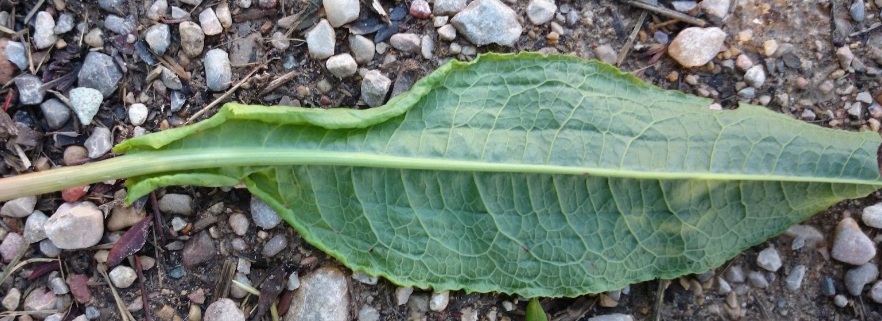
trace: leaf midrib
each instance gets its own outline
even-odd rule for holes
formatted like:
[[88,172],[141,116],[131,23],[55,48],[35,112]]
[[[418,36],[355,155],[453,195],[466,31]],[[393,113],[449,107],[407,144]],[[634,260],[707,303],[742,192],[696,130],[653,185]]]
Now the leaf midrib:
[[367,167],[396,169],[474,172],[497,172],[535,174],[584,175],[608,177],[669,180],[684,179],[691,180],[817,182],[882,186],[881,181],[808,176],[791,176],[760,174],[727,174],[704,172],[659,172],[622,169],[535,164],[498,163],[463,160],[410,157],[353,152],[287,149],[283,150],[275,150],[263,148],[236,147],[200,149],[198,153],[184,152],[179,150],[161,151],[133,152],[129,155],[138,158],[138,167],[126,169],[130,171],[146,171],[135,175],[186,170],[223,167],[307,165]]

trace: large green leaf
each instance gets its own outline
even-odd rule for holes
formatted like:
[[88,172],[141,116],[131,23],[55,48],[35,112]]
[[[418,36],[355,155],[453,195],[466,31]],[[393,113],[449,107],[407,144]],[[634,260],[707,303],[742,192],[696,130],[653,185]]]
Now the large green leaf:
[[494,291],[527,296],[571,296],[621,288],[630,283],[706,271],[840,200],[865,196],[881,186],[877,161],[879,134],[838,131],[802,123],[757,106],[743,105],[736,111],[709,111],[710,100],[655,88],[610,66],[573,57],[523,54],[483,56],[471,63],[451,62],[415,84],[412,90],[391,100],[384,106],[368,110],[246,106],[228,103],[215,117],[195,125],[132,139],[115,148],[166,170],[163,174],[135,177],[128,182],[132,199],[157,187],[181,184],[220,186],[243,181],[251,192],[268,203],[309,242],[354,269],[385,277],[397,284],[440,290]]

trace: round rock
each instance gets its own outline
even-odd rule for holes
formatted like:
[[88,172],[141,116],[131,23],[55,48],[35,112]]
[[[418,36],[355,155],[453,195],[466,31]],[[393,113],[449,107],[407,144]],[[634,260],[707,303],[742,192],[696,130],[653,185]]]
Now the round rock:
[[34,211],[27,219],[23,231],[23,237],[27,243],[33,243],[38,242],[46,238],[44,226],[49,217],[40,211]]
[[762,65],[756,65],[746,70],[744,77],[745,81],[751,86],[755,88],[759,88],[763,85],[766,78],[765,72]]
[[504,46],[512,47],[520,36],[523,30],[518,20],[518,16],[510,7],[498,0],[474,0],[467,7],[455,15],[451,20],[451,24],[468,40],[474,44],[480,46],[495,43]]
[[324,0],[323,2],[325,13],[327,20],[331,25],[333,27],[339,27],[347,23],[354,21],[358,18],[360,11],[360,5],[358,0]]
[[59,206],[55,213],[46,221],[44,228],[46,236],[59,248],[64,249],[83,249],[94,245],[98,243],[103,235],[104,229],[103,221],[104,217],[102,211],[94,204],[90,202],[78,202],[76,203],[65,203]]
[[128,115],[129,121],[132,125],[136,126],[140,126],[145,122],[149,112],[147,108],[144,104],[137,103],[131,105],[128,110]]
[[145,33],[145,40],[149,46],[156,54],[160,55],[164,55],[167,49],[171,43],[171,38],[170,29],[167,24],[156,24],[147,29]]
[[205,54],[204,64],[205,68],[207,87],[214,91],[223,91],[229,88],[232,80],[232,75],[231,64],[228,53],[221,49],[212,49]]
[[238,307],[236,303],[230,299],[226,298],[222,298],[214,302],[207,308],[203,317],[203,321],[245,321],[245,315]]
[[213,8],[205,8],[199,15],[199,22],[202,29],[205,35],[210,36],[217,35],[223,32],[223,28]]
[[133,284],[137,277],[135,270],[127,266],[117,266],[110,271],[109,274],[110,279],[114,286],[121,288],[127,288]]
[[281,220],[276,211],[263,201],[255,197],[252,197],[250,207],[252,218],[256,225],[263,229],[271,229],[279,224]]
[[35,31],[33,37],[34,46],[38,49],[45,49],[54,45],[56,41],[56,36],[54,30],[56,25],[53,16],[49,13],[45,11],[41,11],[37,13],[34,26],[35,26]]
[[875,244],[860,228],[854,219],[848,217],[841,220],[836,227],[834,240],[831,252],[831,256],[835,259],[842,262],[854,265],[862,265],[867,263],[875,256],[876,252]]
[[670,56],[684,67],[694,67],[706,64],[715,57],[722,47],[726,38],[726,34],[722,29],[715,27],[707,28],[691,27],[683,30],[679,33],[669,45],[668,52]]
[[164,195],[158,202],[159,208],[162,212],[183,215],[193,215],[193,210],[192,199],[189,195],[169,193]]
[[390,79],[377,70],[369,70],[364,76],[361,86],[361,100],[365,103],[372,107],[380,106],[385,102],[385,98],[392,83]]
[[792,291],[796,291],[800,288],[806,272],[806,267],[803,265],[796,265],[791,271],[789,275],[785,278],[784,283],[787,288]]
[[183,51],[187,56],[192,57],[198,56],[202,53],[204,46],[204,41],[205,35],[199,25],[190,21],[185,21],[180,23],[178,27],[181,41],[181,47]]
[[26,217],[31,214],[34,210],[37,200],[36,196],[27,196],[18,198],[5,202],[0,209],[0,215],[7,217],[18,218]]
[[365,64],[369,63],[373,59],[375,52],[375,46],[374,42],[367,38],[363,36],[359,35],[354,35],[349,37],[349,47],[355,60],[359,64]]
[[863,209],[861,218],[864,224],[871,227],[876,228],[882,228],[882,203],[878,203],[871,206],[869,206]]
[[40,106],[42,112],[48,124],[51,129],[59,129],[67,123],[71,116],[70,109],[66,105],[56,98],[50,98],[42,103]]
[[329,58],[326,62],[326,66],[329,71],[336,77],[341,79],[353,75],[357,70],[357,64],[354,58],[348,53],[343,53],[345,54],[336,55]]
[[26,246],[26,241],[22,236],[14,232],[12,232],[7,234],[0,244],[0,256],[4,263],[10,263],[17,255],[21,251],[22,247]]
[[544,24],[552,20],[557,9],[557,6],[555,5],[553,0],[531,0],[527,6],[527,16],[531,22],[535,25],[539,25]]
[[763,250],[758,254],[757,259],[757,265],[762,268],[772,272],[775,272],[782,267],[782,262],[780,257],[776,249],[770,247]]
[[874,302],[882,304],[882,281],[877,281],[873,286],[870,291],[870,296],[871,298]]
[[875,263],[867,263],[847,271],[844,277],[846,287],[849,293],[854,296],[859,296],[862,292],[865,285],[874,281],[879,277],[879,270]]

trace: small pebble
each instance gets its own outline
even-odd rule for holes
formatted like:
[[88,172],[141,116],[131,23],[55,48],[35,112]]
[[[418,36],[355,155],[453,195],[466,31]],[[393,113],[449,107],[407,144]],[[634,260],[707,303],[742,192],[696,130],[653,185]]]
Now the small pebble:
[[105,28],[119,35],[126,35],[130,34],[135,31],[137,27],[135,22],[133,19],[129,19],[115,15],[111,14],[105,17],[104,24]]
[[307,48],[310,56],[316,59],[325,59],[334,55],[334,50],[336,42],[334,29],[327,20],[322,19],[316,26],[306,33],[306,38]]
[[160,211],[167,213],[185,215],[193,215],[193,201],[191,196],[183,194],[168,193],[160,198],[158,204]]
[[870,291],[870,296],[871,298],[874,302],[882,304],[882,281],[877,281],[872,287]]
[[56,43],[56,35],[54,31],[56,24],[51,13],[44,11],[38,12],[34,23],[35,31],[32,38],[34,45],[37,49],[45,49],[50,47]]
[[103,32],[98,28],[93,28],[86,34],[84,38],[84,42],[93,48],[100,48],[104,46],[103,36]]
[[245,321],[246,319],[244,312],[238,308],[238,305],[233,300],[226,298],[222,298],[209,305],[204,314],[204,321]]
[[834,297],[834,304],[838,307],[842,308],[845,307],[848,303],[848,302],[847,298],[843,295],[839,294]]
[[547,23],[553,19],[557,8],[553,0],[530,0],[527,6],[527,16],[530,21],[535,25],[541,25]]
[[24,300],[23,309],[29,311],[37,311],[54,309],[56,304],[58,301],[58,297],[54,293],[43,286],[39,286],[31,291]]
[[748,275],[748,283],[753,287],[763,289],[768,287],[769,285],[768,281],[762,273],[755,271],[751,271]]
[[[518,19],[518,14],[507,5],[498,0],[475,0],[461,10],[450,12],[439,13],[439,9],[445,1],[436,1],[434,11],[435,15],[444,15],[456,13],[450,22],[462,36],[473,44],[479,46],[489,45],[494,43],[503,46],[512,47],[521,36],[523,29]],[[465,0],[458,1],[465,4]]]
[[413,287],[399,287],[395,289],[396,304],[397,306],[401,306],[407,303],[414,290]]
[[27,74],[23,74],[15,78],[14,81],[18,90],[19,98],[19,103],[26,105],[37,105],[42,103],[46,91],[40,78],[36,76]]
[[[105,98],[111,95],[119,87],[119,83],[123,75],[113,58],[108,55],[98,52],[93,51],[88,53],[78,74],[78,86],[96,89]],[[71,104],[75,105],[74,101],[74,94],[71,92]],[[73,106],[75,110],[76,112],[76,106]],[[85,122],[82,124],[89,124]]]
[[226,1],[218,3],[215,7],[215,13],[218,21],[223,28],[227,28],[231,27],[233,22],[230,9],[228,3]]
[[22,218],[27,216],[34,212],[37,200],[36,196],[26,196],[7,201],[0,209],[0,215],[7,217],[18,218]]
[[349,37],[349,47],[355,60],[359,64],[366,64],[373,60],[376,51],[374,42],[367,38],[363,36],[359,35],[353,35]]
[[827,296],[834,296],[836,293],[833,278],[826,275],[821,282],[821,293]]
[[378,310],[368,305],[364,305],[359,311],[357,321],[378,321],[380,317],[380,314]]
[[277,234],[265,243],[262,254],[267,257],[273,257],[287,247],[287,240],[283,234]]
[[294,272],[293,272],[289,275],[286,289],[289,291],[293,291],[299,288],[300,286],[300,282],[298,274],[295,270]]
[[437,32],[440,39],[446,41],[453,41],[456,37],[456,30],[453,26],[449,24],[446,24],[438,28]]
[[22,43],[13,41],[8,41],[6,46],[5,53],[4,53],[7,59],[14,64],[21,70],[25,70],[28,66],[28,62],[27,53]]
[[866,10],[864,0],[854,0],[852,4],[849,9],[850,16],[856,21],[861,23],[865,19],[866,15]]
[[199,15],[199,23],[203,32],[206,36],[210,36],[217,35],[223,32],[223,28],[213,8],[205,8]]
[[370,285],[376,285],[378,282],[379,278],[376,276],[371,276],[365,273],[360,271],[357,271],[352,274],[352,278],[357,281],[363,284]]
[[872,95],[867,91],[862,91],[856,95],[855,100],[867,104],[872,104],[874,101]]
[[835,231],[835,235],[831,252],[831,256],[835,259],[842,262],[854,265],[862,265],[868,262],[875,256],[876,252],[875,244],[860,228],[853,218],[848,217],[841,220],[838,224]]
[[875,263],[870,262],[851,269],[846,272],[844,279],[846,287],[849,293],[854,296],[858,296],[862,293],[864,286],[876,280],[879,275],[879,270]]
[[168,9],[168,2],[165,0],[157,0],[152,3],[148,9],[146,13],[147,18],[154,21],[158,21],[165,16],[166,12]]
[[206,84],[208,88],[214,91],[224,91],[231,86],[232,78],[232,72],[230,59],[228,53],[221,49],[211,49],[205,55],[204,62],[206,77]]
[[42,103],[40,107],[49,127],[52,129],[58,129],[65,125],[69,120],[71,116],[71,111],[66,105],[56,98],[50,98]]
[[184,21],[179,24],[178,29],[180,37],[180,43],[183,53],[190,57],[195,57],[201,54],[203,50],[205,35],[199,25],[190,21]]
[[726,270],[725,275],[726,279],[730,282],[735,283],[742,283],[746,280],[743,269],[740,265],[735,265]]
[[172,229],[177,232],[179,232],[185,228],[187,226],[188,222],[185,220],[177,216],[176,216],[172,219],[171,223]]
[[784,281],[785,285],[789,290],[794,291],[798,290],[800,288],[806,272],[806,267],[803,265],[797,265],[791,270],[790,274],[786,277]]
[[[230,295],[232,298],[239,299],[244,298],[248,293],[246,290],[236,284],[230,284]],[[252,284],[250,280],[247,276],[242,273],[235,273],[234,280],[247,286],[251,286]]]
[[39,246],[40,252],[44,254],[45,256],[50,257],[57,257],[61,254],[62,250],[57,247],[52,241],[48,239],[43,239],[45,240],[40,241]]
[[113,143],[110,130],[104,127],[95,127],[93,130],[91,135],[85,141],[84,145],[88,151],[88,157],[94,159],[103,156],[111,150]]
[[72,30],[75,25],[74,21],[74,17],[72,14],[65,12],[60,15],[58,20],[52,32],[58,35],[63,34],[68,32]]
[[65,281],[60,277],[54,277],[49,280],[48,285],[51,290],[57,295],[61,295],[69,293],[69,289]]
[[763,44],[763,49],[765,56],[769,57],[774,56],[777,51],[779,46],[778,45],[777,41],[773,39],[772,39],[764,41]]
[[427,19],[431,17],[431,9],[429,3],[425,0],[413,0],[411,4],[409,11],[410,14],[416,18],[421,19]]
[[229,219],[229,223],[233,231],[237,235],[242,236],[246,233],[249,226],[249,221],[245,215],[241,213],[236,213],[231,215]]
[[766,77],[765,73],[761,65],[757,65],[748,69],[745,73],[744,78],[747,83],[751,86],[755,88],[760,88],[764,84]]
[[75,203],[64,203],[60,205],[53,215],[49,217],[44,226],[44,230],[47,237],[51,240],[53,244],[62,249],[81,249],[93,246],[99,242],[104,232],[104,216],[102,211],[94,204],[90,202],[77,202]]
[[9,263],[16,257],[18,253],[22,248],[26,246],[25,240],[20,234],[13,232],[9,232],[6,236],[0,243],[0,256],[4,263]]
[[613,48],[607,44],[599,46],[594,49],[595,56],[600,60],[606,63],[611,64],[615,64],[617,61],[617,54]]
[[757,265],[762,268],[772,272],[775,272],[782,267],[782,262],[777,250],[772,247],[768,247],[760,252],[757,257]]
[[444,291],[439,293],[433,293],[430,299],[429,304],[429,310],[439,312],[444,310],[447,306],[449,302],[449,291]]
[[149,112],[147,108],[144,104],[137,103],[131,105],[128,110],[128,118],[130,123],[135,126],[140,126],[145,122]]
[[727,35],[722,29],[715,27],[707,28],[691,27],[683,30],[673,39],[668,48],[668,52],[670,56],[684,67],[695,67],[704,65],[711,61],[721,49],[723,45]]
[[348,53],[343,53],[345,54],[336,55],[329,58],[326,62],[326,66],[329,71],[336,77],[340,79],[348,77],[355,74],[357,70],[357,64],[354,58]]
[[127,288],[133,284],[137,277],[135,270],[127,266],[120,265],[114,268],[109,272],[109,276],[111,281],[113,285],[119,288]]
[[152,50],[158,55],[164,55],[167,49],[171,44],[171,35],[169,25],[160,23],[149,27],[145,33],[144,39]]
[[28,244],[38,242],[46,238],[44,226],[48,218],[43,212],[39,211],[33,211],[33,213],[28,216],[26,220],[24,228],[22,233],[25,240]]
[[21,297],[21,293],[19,289],[12,287],[8,291],[2,300],[2,306],[8,311],[15,311],[18,307],[20,303]]
[[391,85],[392,81],[378,70],[370,70],[364,75],[361,86],[361,100],[368,105],[372,107],[376,107],[381,105],[385,102],[385,98]]
[[394,35],[390,39],[390,45],[394,48],[402,52],[407,53],[417,52],[420,48],[420,36],[412,33],[399,33]]
[[285,34],[280,31],[276,31],[272,36],[271,38],[271,42],[272,46],[276,48],[276,49],[283,50],[287,49],[290,45],[290,41],[285,35]]
[[278,225],[281,221],[281,219],[275,211],[267,204],[261,200],[255,197],[252,197],[250,207],[252,219],[257,226],[265,230],[271,229]]
[[323,2],[325,14],[328,21],[332,27],[336,28],[348,23],[354,21],[358,18],[360,11],[360,5],[358,0],[324,0]]
[[[836,50],[835,55],[839,62],[842,69],[848,69],[851,65],[855,57],[851,50],[849,46],[842,46]],[[863,1],[861,0],[855,0],[858,1]]]

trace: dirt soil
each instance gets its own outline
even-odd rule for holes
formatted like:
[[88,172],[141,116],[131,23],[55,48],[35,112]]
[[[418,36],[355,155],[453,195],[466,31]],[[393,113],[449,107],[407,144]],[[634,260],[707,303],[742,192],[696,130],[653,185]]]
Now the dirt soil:
[[[666,46],[653,38],[658,31],[672,38],[689,25],[649,11],[634,38],[630,37],[640,16],[648,11],[617,1],[602,0],[557,1],[558,12],[564,20],[563,7],[579,12],[575,26],[560,21],[566,32],[552,36],[550,24],[535,26],[526,19],[527,0],[506,2],[521,16],[524,32],[513,48],[495,45],[477,48],[477,53],[535,51],[563,53],[597,59],[596,48],[609,45],[617,54],[630,47],[618,67],[662,88],[710,97],[726,108],[736,108],[739,101],[752,102],[817,125],[852,130],[880,130],[866,104],[857,116],[847,113],[858,93],[868,91],[877,101],[882,100],[879,71],[882,40],[879,13],[878,0],[866,3],[866,19],[858,23],[849,16],[850,1],[733,0],[727,18],[712,17],[697,9],[689,13],[728,33],[723,50],[707,65],[685,69],[666,54]],[[285,104],[315,107],[359,106],[360,76],[339,80],[328,72],[324,60],[309,58],[302,31],[293,32],[290,48],[279,50],[270,43],[270,34],[281,29],[277,20],[307,9],[307,1],[285,0],[266,10],[255,2],[248,10],[229,3],[235,23],[220,35],[205,37],[205,51],[213,47],[234,51],[240,40],[255,32],[262,36],[250,56],[253,62],[233,66],[233,84],[257,68],[255,75],[227,97],[207,89],[201,55],[192,59],[181,55],[177,27],[173,28],[173,40],[165,58],[191,76],[181,91],[188,100],[179,112],[168,111],[169,91],[145,80],[159,62],[155,57],[149,65],[136,45],[104,29],[104,47],[91,49],[112,55],[126,70],[117,91],[106,99],[92,125],[82,126],[77,122],[55,132],[46,129],[40,107],[19,105],[11,83],[2,88],[0,98],[11,97],[4,109],[15,121],[26,123],[37,132],[38,145],[24,152],[34,165],[25,169],[15,150],[2,150],[0,174],[7,176],[63,163],[65,147],[84,144],[95,126],[111,127],[116,144],[136,132],[126,115],[126,107],[139,100],[152,108],[143,128],[147,133],[177,127],[215,100],[271,105]],[[838,221],[882,200],[878,192],[868,198],[844,202],[804,223],[820,230],[827,240],[814,248],[790,249],[794,238],[782,235],[747,251],[708,274],[631,285],[616,302],[607,294],[540,301],[554,320],[582,320],[613,313],[629,314],[635,320],[882,320],[882,306],[869,298],[868,285],[861,296],[848,296],[843,279],[850,266],[831,259],[828,251]],[[168,241],[153,234],[140,254],[157,259],[155,267],[143,272],[150,313],[157,319],[186,319],[193,303],[187,296],[201,289],[206,295],[205,305],[194,305],[202,311],[225,290],[216,285],[229,280],[239,258],[252,260],[250,280],[257,285],[276,265],[285,264],[303,277],[319,267],[343,265],[301,240],[293,229],[282,224],[267,233],[251,227],[244,237],[249,251],[235,252],[230,242],[237,237],[229,223],[230,214],[250,212],[251,195],[243,189],[175,187],[158,190],[157,197],[170,193],[193,195],[194,216],[184,217],[189,225],[179,232],[171,231],[172,214],[161,214]],[[414,312],[412,305],[396,305],[395,285],[381,279],[376,285],[350,280],[350,319],[366,304],[379,310],[380,320],[466,320],[468,311],[476,311],[479,320],[523,320],[526,301],[506,295],[453,292],[444,312]],[[380,70],[395,82],[401,76],[411,83],[451,59],[471,60],[476,55],[451,52],[451,42],[438,40],[432,21],[405,15],[398,30],[436,37],[434,56],[428,60],[419,53],[402,53],[391,47],[363,67]],[[15,1],[3,0],[0,5],[15,21],[5,26],[28,33],[1,36],[18,41],[31,37],[24,18],[33,9],[70,13],[88,29],[103,28],[105,15],[112,14],[95,3],[79,0]],[[94,256],[100,247],[61,253],[64,272],[89,275],[93,299],[88,305],[70,304],[70,320],[90,306],[100,310],[100,320],[121,320],[114,298],[97,270]],[[731,292],[722,294],[718,281],[730,268],[740,266],[746,271],[766,271],[756,265],[757,252],[769,247],[777,248],[784,264],[778,272],[763,272],[770,285],[765,288],[733,283]],[[67,42],[67,48],[31,52],[45,62],[35,69],[37,76],[48,72],[47,66],[57,66],[56,78],[78,69],[88,49],[72,48],[81,43],[82,33],[75,30],[58,37]],[[186,242],[201,229],[209,230],[221,253],[210,263],[184,269],[180,250],[164,250],[160,243]],[[738,55],[748,55],[755,64],[767,66],[766,80],[751,99],[736,94],[744,87],[744,71],[734,67]],[[0,298],[14,286],[26,294],[47,282],[46,276],[28,280],[36,265],[29,265],[0,286]],[[122,181],[95,184],[83,198],[99,205],[114,202],[114,194],[124,186]],[[130,1],[113,14],[138,16],[138,40],[153,22],[144,17],[151,2]],[[289,245],[274,258],[260,255],[269,234],[285,234]],[[798,263],[808,268],[799,291],[786,289],[783,280]],[[864,66],[843,68],[834,52],[847,45]],[[63,201],[59,193],[42,195],[36,208],[50,215]],[[822,293],[822,282],[831,278],[837,293],[845,293],[848,301],[845,307],[835,305],[833,296]],[[201,9],[218,5],[218,1],[207,1],[195,6],[169,0],[169,4],[189,10],[195,21]],[[118,292],[125,304],[141,301],[141,289],[135,285]],[[766,55],[764,45],[769,39],[789,49],[787,56]],[[24,219],[3,218],[5,232],[21,231]],[[294,76],[274,90],[263,92],[272,81],[295,70]],[[337,51],[347,51],[346,32],[337,27]],[[409,1],[377,1],[387,10],[411,5]],[[35,242],[24,259],[43,257]],[[234,300],[239,306],[254,307],[254,297]],[[878,230],[863,226],[871,239],[878,240]],[[219,202],[225,207],[218,215],[208,209]],[[832,81],[834,90],[820,90],[821,84]],[[361,9],[363,17],[371,15],[366,0]],[[427,297],[432,291],[418,289],[413,295]],[[213,108],[199,118],[206,118],[218,110]],[[134,303],[137,320],[144,316]],[[57,89],[64,95],[71,85]],[[453,42],[468,46],[459,37]],[[658,1],[670,8],[670,1]],[[144,208],[152,214],[149,202]],[[12,70],[14,74],[32,72]]]

